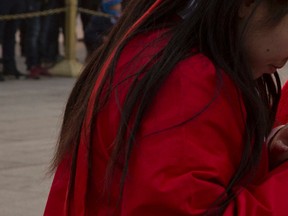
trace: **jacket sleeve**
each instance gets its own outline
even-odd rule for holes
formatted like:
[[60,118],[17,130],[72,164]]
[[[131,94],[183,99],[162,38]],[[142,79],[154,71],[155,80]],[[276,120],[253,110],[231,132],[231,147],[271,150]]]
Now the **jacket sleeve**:
[[[243,148],[242,139],[244,128],[245,113],[236,89],[228,79],[224,77],[223,84],[218,95],[214,95],[217,84],[217,80],[211,66],[204,65],[194,65],[194,70],[198,73],[197,78],[187,75],[188,68],[184,65],[180,65],[155,98],[143,123],[141,134],[138,138],[130,159],[129,170],[125,185],[121,209],[123,216],[167,216],[202,215],[221,194],[225,193],[225,188],[237,169],[239,165]],[[252,215],[257,216],[288,215],[287,195],[288,191],[288,163],[283,164],[271,173],[266,172],[266,163],[262,161],[258,170],[256,182],[244,188],[240,188],[240,192],[225,210],[224,215],[229,216],[236,215],[243,216]],[[213,72],[211,73],[199,73],[203,70]],[[209,106],[205,107],[208,101],[212,102]]]

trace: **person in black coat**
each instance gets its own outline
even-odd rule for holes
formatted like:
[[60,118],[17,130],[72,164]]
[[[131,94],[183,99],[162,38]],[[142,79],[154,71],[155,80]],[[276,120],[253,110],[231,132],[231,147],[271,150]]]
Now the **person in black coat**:
[[[16,66],[15,55],[15,36],[20,20],[11,20],[7,21],[5,20],[1,21],[0,19],[0,40],[2,43],[2,57],[3,71],[2,71],[4,75],[12,75],[16,77],[17,79],[22,75],[18,70]],[[16,14],[24,12],[25,8],[25,5],[23,0],[11,0],[7,1],[0,1],[0,15]],[[0,78],[2,80],[4,80],[2,75]]]

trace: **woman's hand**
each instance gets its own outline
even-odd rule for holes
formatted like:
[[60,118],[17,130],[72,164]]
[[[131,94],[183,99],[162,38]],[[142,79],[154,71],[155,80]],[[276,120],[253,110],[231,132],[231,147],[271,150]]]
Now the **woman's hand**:
[[285,161],[288,160],[288,125],[285,125],[285,126],[278,130],[275,135],[271,138],[268,144],[269,152],[270,152],[269,156],[270,162],[270,168],[272,169],[274,168]]

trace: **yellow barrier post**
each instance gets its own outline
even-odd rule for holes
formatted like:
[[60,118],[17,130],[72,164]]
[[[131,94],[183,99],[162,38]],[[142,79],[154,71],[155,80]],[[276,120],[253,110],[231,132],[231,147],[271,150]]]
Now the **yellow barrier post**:
[[77,0],[66,0],[66,4],[65,27],[65,59],[57,64],[52,68],[48,71],[50,71],[52,75],[76,77],[80,75],[81,71],[83,65],[79,63],[76,59],[76,36],[75,29],[76,25],[77,7]]

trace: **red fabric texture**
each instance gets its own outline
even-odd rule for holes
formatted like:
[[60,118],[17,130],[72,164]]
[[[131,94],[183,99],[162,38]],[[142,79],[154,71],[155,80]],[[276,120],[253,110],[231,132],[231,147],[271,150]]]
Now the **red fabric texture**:
[[[123,81],[126,77],[139,69],[148,62],[155,53],[165,46],[167,39],[157,40],[164,31],[158,31],[139,36],[129,43],[123,51],[116,68],[114,83],[120,83],[112,94],[104,108],[98,115],[91,148],[92,154],[92,171],[87,182],[87,150],[84,136],[82,137],[78,154],[74,194],[68,205],[67,192],[69,181],[69,160],[64,160],[57,170],[48,199],[44,216],[62,216],[67,215],[84,216],[106,216],[112,213],[121,216],[173,216],[202,215],[220,195],[225,192],[228,183],[239,165],[243,148],[242,139],[246,115],[240,94],[232,81],[223,73],[223,81],[218,91],[218,80],[215,68],[211,61],[201,53],[188,58],[179,62],[165,81],[155,96],[144,118],[137,136],[129,165],[129,171],[125,183],[123,197],[117,210],[110,207],[116,205],[118,196],[118,183],[120,176],[120,170],[116,170],[111,189],[112,196],[108,204],[108,197],[103,192],[106,170],[113,141],[116,135],[120,114],[118,103],[122,103],[133,78]],[[245,216],[249,215],[264,216],[276,215],[280,216],[288,215],[288,163],[284,163],[270,173],[268,169],[268,155],[267,150],[263,144],[264,152],[258,171],[256,181],[245,187],[229,205],[225,211],[224,216],[230,216],[234,215]]]
[[278,110],[276,118],[276,126],[288,123],[288,82],[286,82],[283,87],[282,90],[281,94],[281,98],[279,104]]

